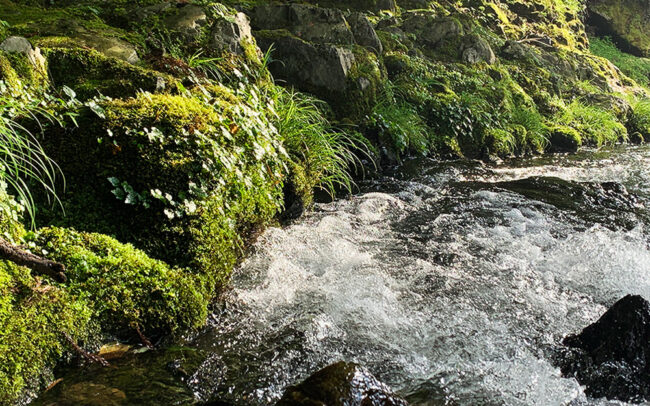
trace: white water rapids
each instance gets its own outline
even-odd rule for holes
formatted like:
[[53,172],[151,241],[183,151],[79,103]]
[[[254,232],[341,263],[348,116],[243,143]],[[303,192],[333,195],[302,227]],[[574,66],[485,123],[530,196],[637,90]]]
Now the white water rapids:
[[210,369],[222,370],[209,386],[200,372],[193,378],[198,396],[231,394],[252,403],[270,403],[280,396],[284,387],[337,360],[357,361],[415,404],[504,405],[593,405],[621,403],[587,398],[576,380],[563,378],[551,360],[552,350],[566,334],[575,333],[598,318],[614,301],[631,292],[650,299],[650,256],[646,224],[624,229],[584,221],[552,206],[503,189],[485,187],[469,189],[451,180],[494,182],[523,178],[534,175],[554,176],[572,181],[620,181],[642,196],[650,191],[650,148],[626,151],[603,159],[596,154],[527,162],[519,168],[509,167],[463,171],[451,165],[420,173],[407,180],[383,179],[376,189],[343,201],[318,205],[315,211],[285,229],[271,228],[259,240],[252,254],[235,273],[231,304],[213,328],[196,341],[201,348],[213,348],[217,355]]

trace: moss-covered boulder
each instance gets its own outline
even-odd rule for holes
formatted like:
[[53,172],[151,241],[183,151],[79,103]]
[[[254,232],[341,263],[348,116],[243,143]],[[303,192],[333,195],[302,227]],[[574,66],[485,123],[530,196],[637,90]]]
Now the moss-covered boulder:
[[107,100],[81,114],[77,130],[51,134],[45,141],[44,147],[66,173],[69,186],[62,198],[68,215],[64,218],[54,211],[52,218],[43,213],[43,221],[52,221],[56,224],[73,225],[84,231],[102,232],[133,243],[155,257],[180,266],[188,266],[207,276],[214,286],[222,285],[241,251],[246,237],[253,227],[269,221],[280,209],[284,162],[283,150],[276,130],[269,121],[272,113],[259,90],[251,87],[236,94],[223,87],[202,88],[197,95],[177,95],[140,93],[133,99]]
[[582,144],[582,139],[579,133],[575,129],[565,126],[558,126],[550,130],[550,140],[551,150],[557,152],[576,152]]
[[156,92],[167,91],[175,91],[180,81],[170,75],[138,66],[133,65],[118,59],[109,57],[95,50],[79,48],[56,47],[43,49],[49,65],[49,78],[54,85],[72,87],[81,100],[101,95],[111,97],[124,97],[135,96],[138,91]]

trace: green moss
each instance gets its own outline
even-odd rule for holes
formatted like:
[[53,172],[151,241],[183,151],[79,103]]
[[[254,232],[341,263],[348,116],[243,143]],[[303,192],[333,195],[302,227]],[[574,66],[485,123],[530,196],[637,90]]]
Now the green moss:
[[67,334],[74,340],[84,339],[87,335],[91,316],[90,312],[83,302],[72,297],[62,289],[43,284],[31,277],[28,269],[18,267],[5,261],[0,261],[0,337],[0,403],[5,404],[12,404],[26,387],[38,388],[48,371],[67,349],[63,333]]
[[163,262],[151,259],[143,252],[127,244],[123,244],[105,235],[89,233],[80,233],[70,229],[46,228],[27,236],[26,240],[35,252],[46,254],[48,258],[64,264],[69,281],[66,285],[66,291],[90,305],[94,318],[101,321],[102,330],[115,333],[127,332],[126,336],[132,336],[134,327],[138,326],[149,334],[155,335],[202,326],[207,315],[208,291],[201,279],[185,270],[171,268]]
[[19,77],[16,72],[12,66],[10,61],[6,54],[0,51],[0,80],[8,87],[10,91],[15,92],[19,91],[22,87],[22,83]]
[[[27,268],[19,267],[7,261],[0,261],[0,404],[11,404],[20,396],[26,387],[35,388],[42,384],[41,379],[47,376],[48,371],[61,356],[65,350],[63,331],[75,340],[85,340],[89,331],[90,313],[84,301],[76,299],[61,288],[49,285],[38,278],[33,278]],[[6,185],[2,184],[0,188],[0,230],[4,239],[14,243],[21,243],[25,231],[21,223],[22,207],[10,196],[6,192]]]
[[47,48],[42,51],[49,61],[51,81],[57,86],[66,85],[74,89],[82,99],[102,94],[111,97],[124,97],[133,96],[140,90],[153,92],[162,87],[173,92],[179,84],[178,80],[168,75],[158,72],[135,66],[123,61],[105,56],[97,51],[78,48]]
[[517,146],[517,139],[508,131],[496,128],[490,128],[485,131],[485,140],[489,153],[495,154],[498,156],[506,156],[511,155],[514,153]]
[[[80,118],[80,130],[47,138],[46,148],[62,167],[68,178],[69,188],[63,199],[69,215],[64,218],[43,216],[45,221],[74,225],[86,231],[99,231],[133,243],[155,257],[182,266],[189,266],[205,274],[218,286],[224,281],[240,253],[250,228],[269,221],[280,208],[284,165],[280,150],[280,138],[269,120],[272,116],[266,101],[256,89],[251,87],[236,94],[236,104],[230,104],[234,95],[223,98],[224,90],[220,87],[219,94],[201,93],[201,97],[141,94],[132,99],[107,101],[101,105],[106,118],[102,119],[90,111]],[[125,219],[118,223],[108,220],[115,217]]]
[[356,46],[352,48],[355,58],[354,64],[348,75],[346,92],[340,98],[336,98],[332,103],[333,108],[339,113],[339,116],[351,118],[359,118],[369,113],[377,102],[379,94],[382,89],[382,81],[385,77],[383,66],[375,54],[364,47]]

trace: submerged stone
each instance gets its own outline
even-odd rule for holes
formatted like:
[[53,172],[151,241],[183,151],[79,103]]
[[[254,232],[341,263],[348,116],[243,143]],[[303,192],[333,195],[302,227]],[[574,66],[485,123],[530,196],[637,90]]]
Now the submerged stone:
[[338,362],[317,372],[298,385],[289,387],[282,398],[277,404],[281,406],[296,405],[304,405],[353,406],[358,405],[371,406],[398,406],[407,405],[406,401],[395,395],[390,388],[378,380],[364,368],[354,363]]
[[650,303],[639,295],[628,295],[614,304],[599,320],[584,329],[580,334],[567,336],[563,341],[564,345],[570,349],[562,366],[562,371],[565,376],[575,377],[581,384],[586,386],[586,394],[595,398],[605,397],[624,401],[639,402],[650,399]]

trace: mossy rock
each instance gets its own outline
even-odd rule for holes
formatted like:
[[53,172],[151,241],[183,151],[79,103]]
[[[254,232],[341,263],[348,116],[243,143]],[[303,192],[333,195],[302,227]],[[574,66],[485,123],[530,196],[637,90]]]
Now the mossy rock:
[[550,150],[554,152],[576,152],[582,144],[582,138],[578,132],[572,128],[564,126],[556,126],[550,130]]
[[101,329],[127,338],[133,337],[136,327],[153,336],[201,327],[207,316],[207,307],[211,294],[202,279],[185,269],[173,268],[161,261],[152,259],[143,252],[128,244],[123,244],[112,238],[102,234],[78,232],[74,230],[54,227],[41,229],[27,235],[26,240],[33,251],[65,265],[68,281],[64,290],[90,306],[94,318],[101,322]]
[[106,56],[94,50],[78,48],[45,48],[43,52],[48,61],[51,81],[56,86],[67,86],[73,89],[81,99],[102,95],[112,97],[124,97],[135,96],[137,92],[142,91],[154,92],[163,90],[174,91],[178,85],[179,81],[171,76],[163,73],[132,65],[124,61]]
[[594,27],[598,35],[614,37],[619,45],[623,50],[639,56],[650,57],[650,33],[647,28],[647,22],[650,17],[650,7],[647,2],[638,0],[601,0],[587,2],[589,11],[587,22]]
[[67,177],[68,187],[62,198],[68,216],[55,212],[41,214],[42,221],[60,225],[73,225],[81,230],[105,233],[134,244],[152,256],[178,266],[189,267],[206,277],[213,287],[222,287],[243,249],[245,240],[254,227],[270,221],[281,207],[281,195],[284,166],[279,136],[268,120],[271,114],[261,94],[251,95],[254,89],[240,96],[231,93],[225,98],[225,88],[207,89],[199,95],[140,94],[134,99],[105,101],[99,105],[101,117],[91,111],[82,112],[77,130],[50,134],[44,142],[45,149],[62,168]]

